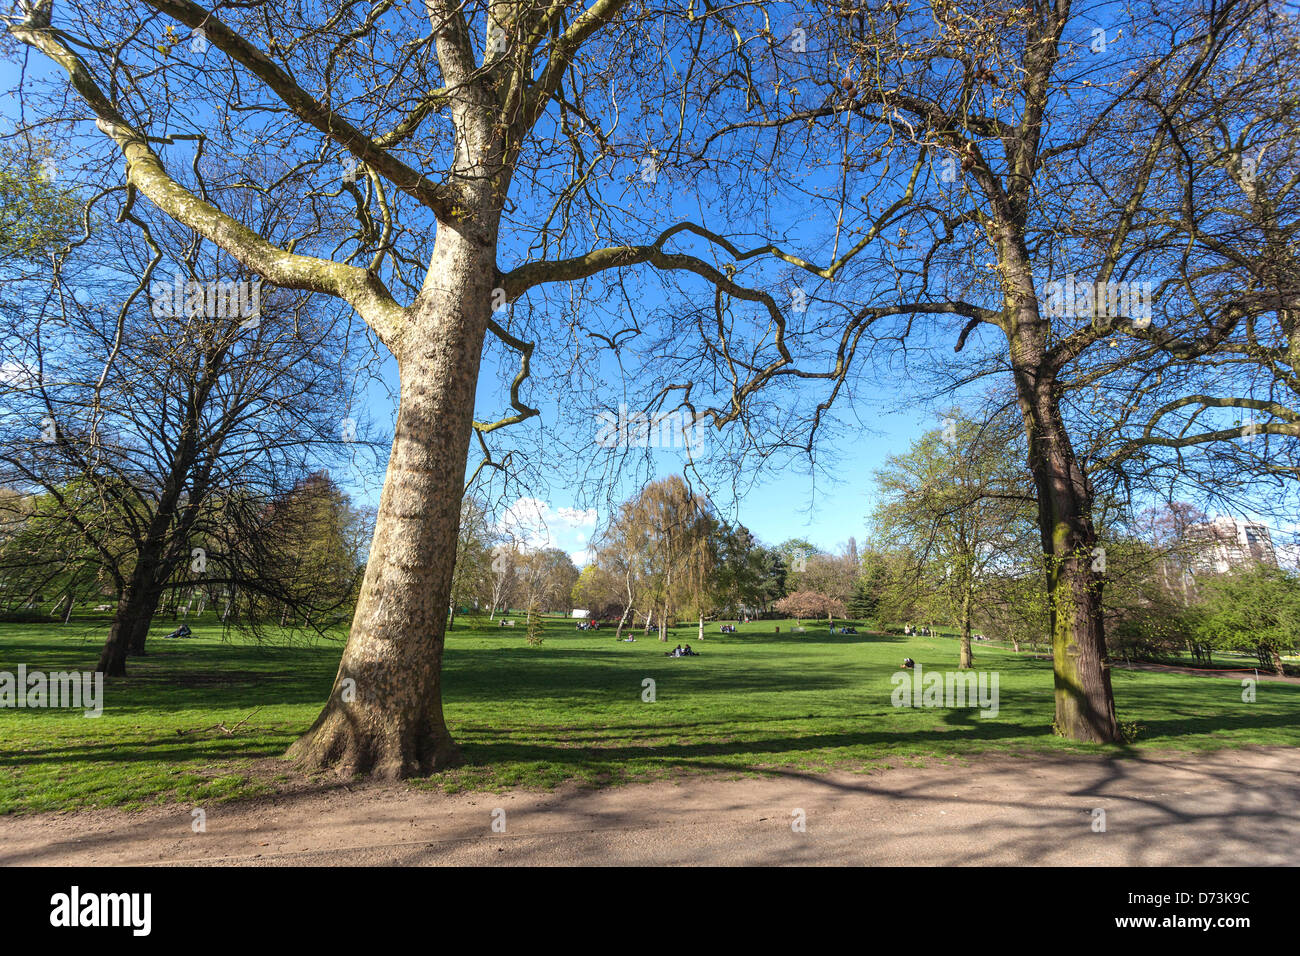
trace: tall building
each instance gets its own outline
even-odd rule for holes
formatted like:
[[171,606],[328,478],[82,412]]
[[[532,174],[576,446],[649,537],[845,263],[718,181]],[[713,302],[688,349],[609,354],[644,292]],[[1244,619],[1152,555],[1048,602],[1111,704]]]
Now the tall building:
[[1258,522],[1244,522],[1228,516],[1218,516],[1212,521],[1188,527],[1188,537],[1203,542],[1204,547],[1198,550],[1191,561],[1192,571],[1220,573],[1258,563],[1278,567],[1278,559],[1268,526]]

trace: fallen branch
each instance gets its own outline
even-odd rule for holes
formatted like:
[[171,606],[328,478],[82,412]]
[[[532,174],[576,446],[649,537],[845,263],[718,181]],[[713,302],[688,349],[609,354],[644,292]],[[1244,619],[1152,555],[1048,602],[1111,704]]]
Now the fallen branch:
[[207,732],[214,730],[219,730],[228,736],[232,736],[236,730],[244,724],[262,708],[259,707],[232,727],[228,729],[223,723],[218,723],[206,728],[186,730],[177,730],[176,735],[184,735]]

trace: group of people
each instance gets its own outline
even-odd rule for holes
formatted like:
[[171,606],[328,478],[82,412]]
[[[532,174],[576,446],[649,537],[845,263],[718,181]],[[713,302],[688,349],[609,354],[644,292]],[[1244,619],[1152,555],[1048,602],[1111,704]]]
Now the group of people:
[[[932,629],[927,627],[920,627],[914,628],[910,625],[906,625],[903,632],[906,635],[913,635],[930,637],[939,635]],[[976,641],[985,641],[989,639],[981,633],[972,633],[972,639]]]
[[692,650],[688,643],[684,648],[680,644],[672,651],[666,652],[666,656],[673,657],[700,656]]
[[736,633],[736,626],[728,624],[721,624],[720,627],[720,633],[729,633],[733,634]]
[[832,624],[829,631],[833,634],[837,633],[844,634],[858,634],[856,627],[846,625],[838,629]]
[[584,621],[578,621],[577,628],[579,630],[592,630],[599,629],[600,625],[598,621]]

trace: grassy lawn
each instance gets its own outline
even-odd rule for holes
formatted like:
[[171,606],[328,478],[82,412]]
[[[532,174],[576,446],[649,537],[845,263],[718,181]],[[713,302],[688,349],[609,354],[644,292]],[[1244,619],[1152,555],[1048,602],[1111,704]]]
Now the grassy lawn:
[[[976,666],[999,674],[1000,714],[983,720],[974,709],[893,708],[890,677],[907,656],[929,671],[955,669],[957,646],[953,639],[871,634],[830,635],[824,623],[792,635],[792,622],[759,622],[722,636],[714,624],[700,643],[692,626],[675,630],[667,647],[689,641],[702,656],[671,660],[654,636],[618,644],[611,630],[577,632],[570,621],[550,620],[542,647],[526,646],[522,628],[473,627],[463,618],[448,638],[443,695],[448,719],[467,764],[418,785],[451,789],[554,785],[567,779],[602,785],[690,770],[750,773],[778,768],[859,769],[902,764],[930,756],[968,757],[984,752],[1098,750],[1053,737],[1051,662],[977,644]],[[191,805],[266,792],[290,779],[290,767],[275,760],[315,717],[334,677],[342,643],[257,644],[223,636],[218,625],[196,625],[194,639],[164,642],[170,623],[155,628],[148,657],[130,660],[130,677],[106,681],[104,716],[90,720],[77,711],[0,709],[0,813],[177,802]],[[1300,686],[1261,682],[1255,703],[1243,703],[1237,680],[1118,670],[1113,677],[1121,719],[1143,726],[1135,747],[1202,749],[1258,744],[1300,745]],[[0,671],[89,669],[95,662],[103,630],[77,622],[68,626],[0,624]],[[655,680],[656,701],[642,702],[643,679]]]

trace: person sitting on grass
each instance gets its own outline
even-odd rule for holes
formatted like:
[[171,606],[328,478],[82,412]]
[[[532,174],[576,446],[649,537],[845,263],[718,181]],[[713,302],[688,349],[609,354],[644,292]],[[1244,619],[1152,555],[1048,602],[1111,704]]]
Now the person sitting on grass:
[[692,650],[689,644],[687,644],[682,652],[682,656],[700,656]]
[[910,658],[905,658],[903,664],[903,668],[908,669],[913,669],[916,663]]

